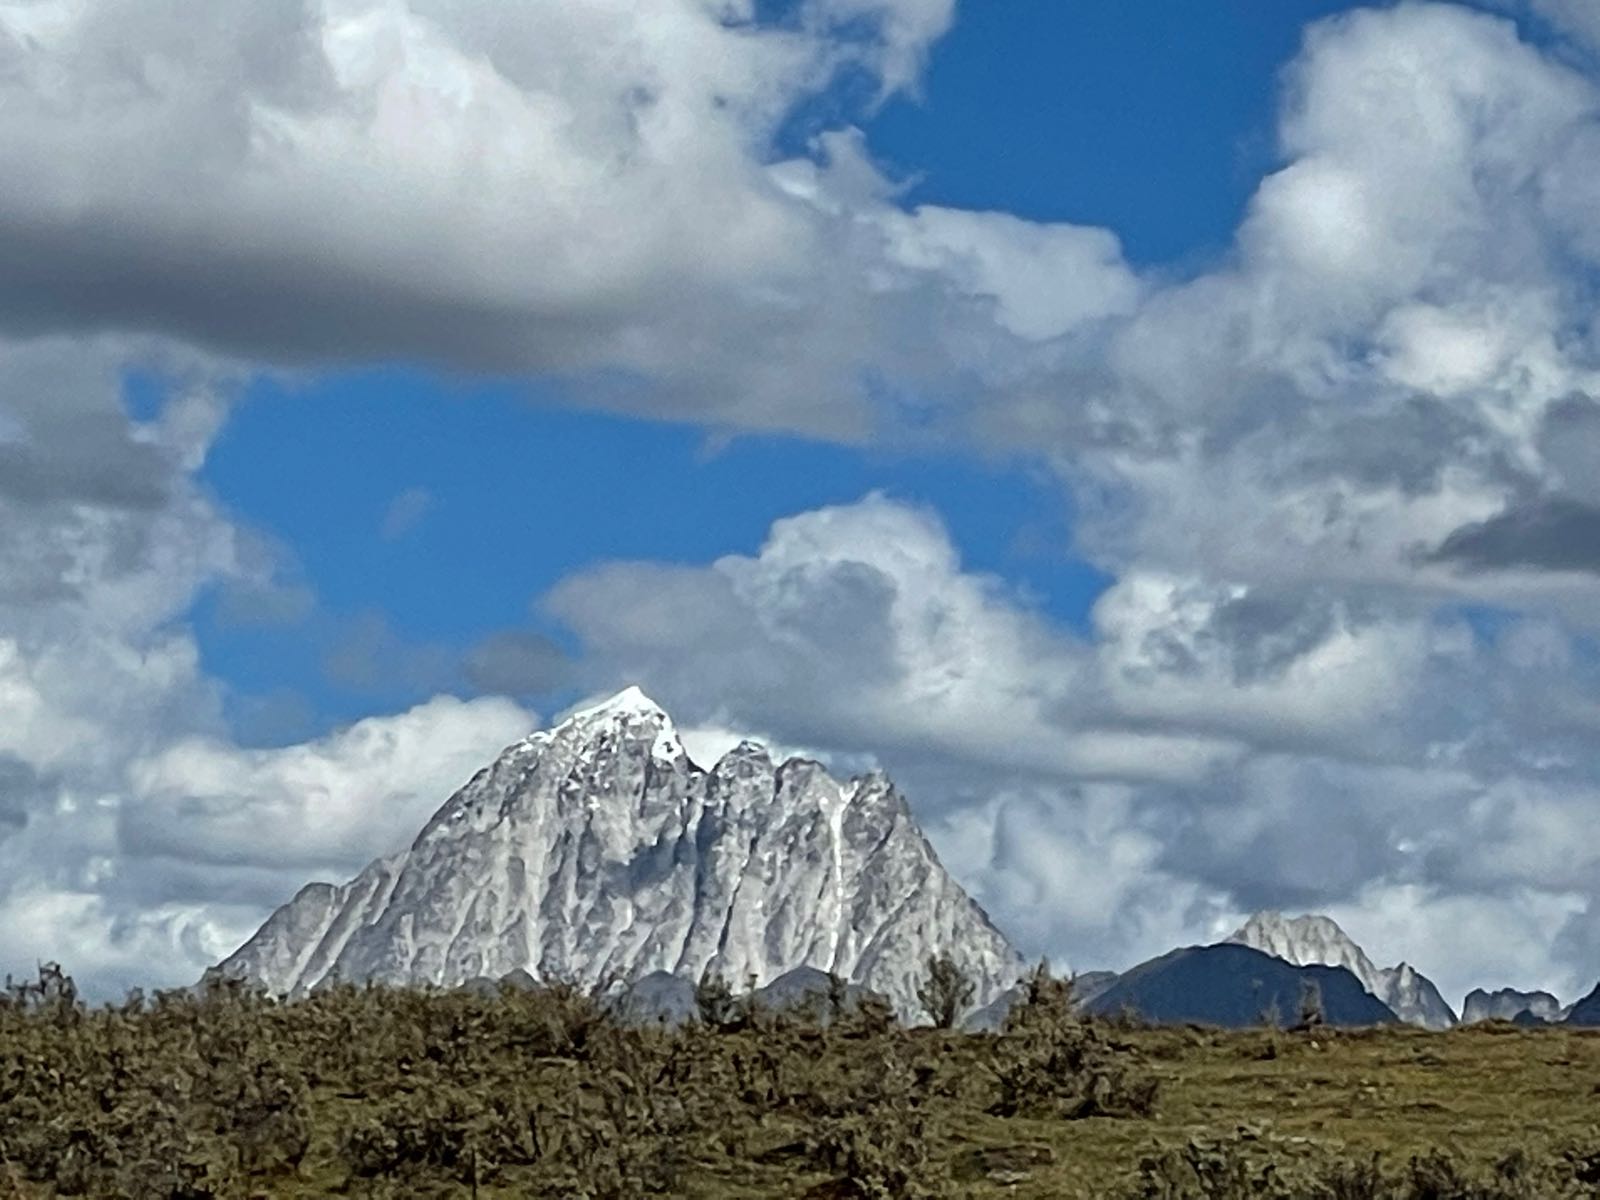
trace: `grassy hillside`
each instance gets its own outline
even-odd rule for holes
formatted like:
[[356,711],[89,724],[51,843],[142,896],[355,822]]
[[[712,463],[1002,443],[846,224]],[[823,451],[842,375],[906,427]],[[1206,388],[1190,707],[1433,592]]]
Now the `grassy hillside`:
[[280,1005],[229,986],[89,1012],[75,1001],[68,981],[53,976],[11,992],[0,1008],[0,1196],[479,1196],[896,1197],[900,1196],[1474,1198],[1600,1195],[1600,1033],[1497,1025],[1436,1035],[1404,1028],[1365,1032],[1145,1030],[1077,1020],[1061,984],[1044,979],[1003,1036],[902,1030],[871,1004],[823,1023],[734,1008],[713,1024],[671,1030],[622,1028],[574,989],[477,995],[341,988]]

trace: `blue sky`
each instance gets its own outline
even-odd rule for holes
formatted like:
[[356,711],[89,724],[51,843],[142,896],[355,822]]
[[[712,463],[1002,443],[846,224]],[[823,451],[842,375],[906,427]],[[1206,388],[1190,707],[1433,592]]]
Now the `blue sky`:
[[1330,911],[1380,959],[1410,958],[1445,986],[1589,987],[1600,973],[1600,670],[1600,321],[1600,10],[1586,0],[1456,2],[823,0],[558,4],[535,0],[173,0],[131,21],[119,0],[43,0],[0,8],[0,772],[0,970],[61,957],[98,988],[192,980],[310,878],[343,879],[410,838],[450,791],[505,744],[585,698],[637,683],[668,706],[704,758],[745,734],[899,779],[945,862],[1025,950],[1077,968],[1110,966],[1223,933],[1264,906]]
[[1150,267],[1180,269],[1226,250],[1251,193],[1277,157],[1274,132],[1280,73],[1297,52],[1306,23],[1352,6],[1327,0],[1223,0],[1200,4],[1163,0],[1135,6],[1024,0],[969,8],[956,28],[934,48],[920,99],[897,98],[866,124],[872,145],[916,183],[903,200],[1007,211],[1030,218],[1107,226],[1119,234],[1131,261]]
[[[242,621],[216,593],[200,603],[196,627],[209,670],[232,685],[248,741],[295,740],[364,715],[376,706],[413,704],[447,679],[406,680],[403,665],[361,687],[344,686],[326,670],[326,657],[360,617],[381,613],[401,643],[461,651],[493,630],[528,625],[575,651],[569,632],[538,611],[537,598],[579,567],[611,559],[696,563],[757,549],[774,519],[821,506],[852,503],[875,490],[938,511],[971,568],[1003,577],[1044,612],[1080,629],[1106,577],[1070,552],[1069,508],[1057,485],[1026,459],[850,448],[812,440],[753,435],[721,441],[694,427],[572,411],[527,385],[481,385],[392,367],[287,388],[263,382],[235,414],[209,456],[202,476],[234,512],[278,544],[317,599],[306,620]],[[414,520],[384,534],[391,507],[409,492],[426,498]],[[562,684],[532,700],[571,702],[574,689]],[[265,722],[250,720],[275,695]]]
[[[400,642],[462,650],[495,629],[526,623],[570,643],[559,624],[539,617],[536,598],[577,567],[613,558],[697,562],[756,550],[774,518],[879,491],[938,511],[969,567],[1003,577],[1053,618],[1079,630],[1108,576],[1073,552],[1070,498],[1030,456],[843,446],[813,439],[736,435],[699,426],[572,411],[555,383],[481,381],[393,364],[286,384],[258,382],[213,448],[201,477],[244,523],[277,539],[317,598],[316,616],[305,624],[251,626],[202,603],[196,628],[208,668],[231,686],[246,741],[294,740],[360,717],[374,706],[414,703],[440,680],[385,679],[354,690],[329,677],[323,661],[354,620],[380,612]],[[904,185],[896,202],[1003,211],[1033,220],[1107,226],[1135,265],[1186,274],[1223,255],[1259,178],[1276,163],[1274,124],[1283,68],[1296,53],[1306,22],[1350,6],[1318,2],[1118,5],[1027,2],[970,6],[933,51],[918,90],[875,105],[847,80],[794,115],[779,153],[801,152],[810,136],[844,118],[858,122],[883,166]],[[389,505],[415,491],[426,508],[400,536],[381,536]],[[536,705],[573,699],[570,687],[529,696]]]

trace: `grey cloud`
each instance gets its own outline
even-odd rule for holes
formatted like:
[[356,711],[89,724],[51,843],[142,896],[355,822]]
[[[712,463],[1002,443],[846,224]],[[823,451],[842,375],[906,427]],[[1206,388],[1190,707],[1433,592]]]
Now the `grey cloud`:
[[1212,631],[1227,648],[1232,662],[1234,679],[1241,685],[1278,677],[1287,666],[1324,644],[1339,626],[1339,607],[1325,598],[1254,592],[1222,603],[1213,618]]
[[31,810],[54,794],[56,783],[41,776],[39,772],[18,757],[0,754],[0,840],[22,828],[27,823]]
[[169,499],[178,468],[172,449],[155,438],[138,436],[122,410],[112,351],[46,339],[35,342],[0,346],[0,500],[26,505],[85,504],[111,509],[155,511]]
[[[198,244],[192,231],[131,231],[107,214],[101,221],[75,221],[71,226],[0,219],[0,316],[8,326],[31,334],[66,328],[172,334],[251,360],[312,364],[400,358],[502,371],[540,365],[555,369],[574,366],[574,335],[589,332],[597,323],[437,294],[430,281],[346,266],[320,249],[275,248],[264,252],[228,239]],[[601,321],[594,336],[615,335],[618,329]]]
[[1385,796],[1365,794],[1374,776],[1360,769],[1330,764],[1312,765],[1263,786],[1253,778],[1258,769],[1246,764],[1237,771],[1184,791],[1150,789],[1140,796],[1143,809],[1167,828],[1159,861],[1166,870],[1230,897],[1241,910],[1274,908],[1318,910],[1350,899],[1372,880],[1405,875],[1411,864],[1394,850],[1396,815]]
[[1545,413],[1539,429],[1538,444],[1541,457],[1559,476],[1561,492],[1576,499],[1600,504],[1600,404],[1587,395],[1575,394],[1556,402]]
[[1541,571],[1600,572],[1600,506],[1562,497],[1544,497],[1520,503],[1491,518],[1454,530],[1429,557],[1434,561],[1457,564],[1476,571],[1508,570],[1521,568]]
[[516,696],[547,693],[563,686],[571,678],[573,665],[564,651],[550,639],[532,631],[506,630],[492,634],[469,649],[463,659],[463,675],[475,690],[488,693]]
[[[1577,976],[1587,984],[1597,973],[1596,969],[1600,964],[1600,902],[1591,896],[1580,911],[1570,915],[1560,928],[1555,939],[1555,951],[1560,958],[1575,967]],[[1577,997],[1564,995],[1562,999],[1569,1002]]]
[[309,587],[301,583],[287,582],[268,577],[263,579],[244,579],[226,582],[220,589],[218,596],[217,619],[226,625],[278,627],[297,625],[306,620],[316,608],[316,596]]
[[338,625],[322,658],[324,675],[341,688],[364,694],[420,696],[451,687],[456,680],[457,656],[444,646],[412,641],[397,632],[384,614],[370,610]]
[[1305,452],[1295,460],[1290,478],[1307,479],[1346,478],[1372,488],[1392,486],[1411,496],[1438,493],[1446,469],[1470,467],[1490,477],[1517,478],[1505,452],[1483,437],[1480,425],[1458,409],[1434,397],[1422,395],[1396,396],[1390,404],[1349,414],[1333,404],[1306,414],[1303,428],[1277,431],[1305,437]]
[[93,426],[76,430],[52,430],[50,444],[0,443],[0,494],[22,503],[79,502],[108,507],[155,509],[166,499],[171,467],[156,448],[132,443],[120,429],[113,433]]
[[[900,88],[923,49],[949,25],[951,0],[815,0],[792,29],[735,21],[698,3],[670,2],[637,12],[581,6],[515,6],[472,0],[333,10],[304,3],[194,5],[170,0],[138,12],[117,0],[96,0],[9,42],[0,83],[0,147],[11,164],[0,215],[0,322],[19,332],[113,330],[171,335],[258,363],[313,364],[408,360],[473,371],[582,378],[581,399],[720,425],[859,438],[872,425],[861,377],[898,336],[921,328],[925,293],[962,290],[937,272],[909,271],[886,305],[873,300],[893,265],[869,285],[847,262],[863,251],[881,259],[883,234],[778,185],[759,152],[791,108],[852,62]],[[939,358],[940,339],[925,334],[903,364]],[[847,46],[836,36],[844,26],[876,35]],[[403,122],[393,109],[399,93],[414,97]],[[440,85],[465,74],[476,86]],[[406,56],[382,49],[404,40]]]
[[738,582],[726,572],[666,568],[647,564],[613,564],[567,579],[545,599],[544,608],[582,636],[588,648],[587,669],[649,679],[661,698],[693,720],[713,716],[708,700],[769,716],[782,712],[787,736],[804,742],[824,731],[837,738],[841,721],[826,714],[863,690],[892,682],[898,673],[887,611],[895,593],[894,584],[866,563],[817,563],[774,573],[766,599],[741,596]]
[[320,635],[329,640],[321,661],[327,678],[339,686],[358,693],[413,702],[435,693],[465,690],[470,693],[516,696],[541,695],[564,687],[573,680],[573,664],[556,642],[530,629],[503,629],[491,633],[462,650],[441,643],[409,639],[380,612],[372,611],[335,623]]
[[70,225],[0,219],[0,315],[10,327],[32,334],[61,329],[116,330],[176,335],[251,360],[306,364],[403,358],[501,371],[540,365],[555,369],[577,365],[573,352],[575,334],[616,335],[618,326],[439,294],[431,281],[379,270],[366,272],[329,258],[326,250],[285,247],[264,251],[226,239],[200,244],[191,230],[131,231],[107,214],[99,221],[76,220]]

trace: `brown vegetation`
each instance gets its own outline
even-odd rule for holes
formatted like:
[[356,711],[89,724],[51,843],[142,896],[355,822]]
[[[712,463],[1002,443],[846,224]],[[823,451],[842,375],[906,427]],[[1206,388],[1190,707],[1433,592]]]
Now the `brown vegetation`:
[[91,1011],[58,970],[0,997],[0,1197],[358,1196],[763,1197],[1109,1196],[1162,1198],[1325,1197],[1329,1200],[1515,1200],[1600,1194],[1600,1137],[1589,1116],[1600,1077],[1600,1038],[1569,1031],[1231,1033],[1086,1023],[1072,1012],[1069,985],[1038,972],[1000,1035],[904,1029],[872,999],[802,1015],[768,1013],[707,983],[703,1004],[716,1019],[673,1028],[625,1026],[591,995],[568,985],[483,994],[338,986],[286,1004],[228,982]]

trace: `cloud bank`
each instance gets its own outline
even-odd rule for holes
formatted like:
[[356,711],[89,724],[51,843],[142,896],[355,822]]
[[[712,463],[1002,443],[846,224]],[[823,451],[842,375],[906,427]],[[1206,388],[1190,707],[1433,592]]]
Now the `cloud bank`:
[[[236,746],[186,622],[199,595],[288,596],[273,561],[194,480],[238,382],[254,373],[400,360],[563,382],[568,400],[731,431],[782,431],[859,443],[958,446],[1044,459],[1073,498],[1078,552],[1113,577],[1084,631],[1063,629],[1000,581],[965,570],[937,515],[881,495],[779,521],[762,544],[705,564],[596,563],[538,601],[581,645],[578,662],[526,631],[490,635],[459,666],[474,689],[521,695],[568,677],[595,689],[637,680],[705,729],[749,729],[852,759],[876,755],[902,777],[952,865],[1030,949],[1090,968],[1216,933],[1257,904],[1329,909],[1382,957],[1412,956],[1444,985],[1590,986],[1600,967],[1593,849],[1600,694],[1594,638],[1600,329],[1593,315],[1600,247],[1600,90],[1582,49],[1532,45],[1509,19],[1442,3],[1356,11],[1314,25],[1285,79],[1276,168],[1261,181],[1227,256],[1178,278],[1130,269],[1112,231],[900,203],[861,134],[842,123],[805,148],[784,144],[785,118],[843,78],[865,75],[875,96],[914,86],[928,49],[956,18],[950,0],[804,0],[774,22],[735,0],[509,6],[469,0],[325,0],[276,5],[33,1],[0,10],[0,537],[0,961],[59,954],[102,981],[187,978],[304,878],[358,867],[535,717],[507,699],[435,700],[301,746],[261,753]],[[130,415],[123,372],[155,365],[170,393],[155,416]],[[401,537],[428,505],[399,496],[373,534]],[[1590,22],[1554,0],[1535,7],[1580,39]]]

